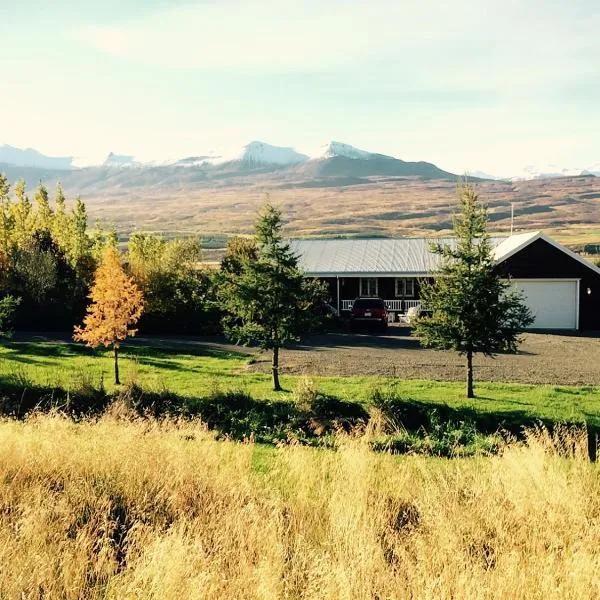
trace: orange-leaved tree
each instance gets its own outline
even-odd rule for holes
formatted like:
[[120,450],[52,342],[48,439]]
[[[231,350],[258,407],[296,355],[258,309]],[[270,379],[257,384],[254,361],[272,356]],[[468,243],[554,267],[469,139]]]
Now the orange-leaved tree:
[[90,291],[89,297],[91,302],[87,309],[83,327],[76,326],[74,330],[74,340],[84,342],[89,346],[94,348],[100,345],[113,346],[114,360],[115,384],[120,385],[118,361],[118,353],[121,342],[128,336],[134,336],[137,330],[131,328],[139,319],[143,311],[143,294],[131,278],[123,270],[118,251],[115,246],[108,246],[95,273],[95,279]]

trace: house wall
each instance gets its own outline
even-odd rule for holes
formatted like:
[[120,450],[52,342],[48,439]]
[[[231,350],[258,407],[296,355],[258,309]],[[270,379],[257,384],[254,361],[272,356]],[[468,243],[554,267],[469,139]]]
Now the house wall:
[[[360,278],[356,277],[340,277],[340,293],[341,299],[352,300],[360,296]],[[385,300],[400,298],[395,295],[395,277],[378,277],[378,295]],[[418,278],[413,278],[415,282],[415,295],[409,299],[419,299],[420,295],[420,287]],[[334,287],[330,289],[336,289]],[[335,293],[333,297],[335,298]],[[334,284],[335,287],[335,279]]]
[[[579,301],[579,329],[600,331],[600,275],[542,239],[538,239],[516,254],[501,263],[498,267],[499,272],[504,276],[509,276],[516,279],[521,278],[525,279],[550,278],[580,278]],[[586,293],[589,288],[591,294]]]

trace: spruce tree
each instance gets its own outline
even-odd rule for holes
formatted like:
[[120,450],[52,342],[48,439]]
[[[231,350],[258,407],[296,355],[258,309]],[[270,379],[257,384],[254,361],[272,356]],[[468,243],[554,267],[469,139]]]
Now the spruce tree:
[[238,267],[233,271],[224,269],[221,274],[220,295],[222,306],[226,313],[223,322],[227,336],[237,342],[256,344],[261,348],[272,352],[272,382],[274,391],[281,391],[279,376],[279,351],[286,343],[296,340],[314,324],[317,318],[315,308],[324,298],[324,288],[319,282],[306,278],[298,268],[298,259],[282,236],[282,214],[268,203],[264,208],[255,225],[256,252],[240,254]]
[[433,243],[431,251],[441,257],[441,262],[432,282],[423,282],[421,289],[421,302],[427,313],[416,321],[415,332],[425,347],[454,350],[466,357],[467,376],[466,391],[468,398],[473,398],[473,356],[478,352],[490,357],[499,352],[516,352],[522,331],[533,322],[533,317],[523,301],[522,295],[513,289],[509,281],[502,279],[495,267],[492,245],[487,234],[487,210],[481,203],[475,190],[470,184],[464,184],[459,188],[460,212],[454,219],[455,245]]

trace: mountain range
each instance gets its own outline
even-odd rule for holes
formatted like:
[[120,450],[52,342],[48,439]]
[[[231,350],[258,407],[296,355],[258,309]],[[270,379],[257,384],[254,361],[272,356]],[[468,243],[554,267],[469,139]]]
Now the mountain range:
[[409,162],[378,153],[368,152],[340,142],[331,142],[323,147],[320,155],[312,158],[289,147],[274,146],[260,141],[253,141],[245,146],[235,155],[228,157],[206,154],[168,161],[142,162],[131,156],[111,152],[101,164],[77,168],[72,157],[59,158],[47,157],[33,150],[20,150],[11,146],[0,146],[0,172],[5,172],[11,181],[23,177],[29,185],[35,185],[40,179],[50,186],[59,181],[66,187],[84,194],[96,194],[115,189],[139,190],[143,193],[150,189],[170,190],[212,185],[238,185],[241,178],[257,181],[268,177],[280,187],[326,187],[340,185],[353,185],[367,178],[382,177],[420,178],[427,180],[456,179],[456,175],[427,162]]
[[[124,155],[111,152],[101,164],[78,167],[74,157],[49,157],[31,148],[23,149],[8,145],[0,145],[0,163],[3,171],[21,171],[24,178],[54,179],[52,171],[81,172],[88,174],[102,172],[108,178],[115,177],[114,169],[137,169],[137,175],[129,174],[119,179],[130,179],[132,184],[143,183],[144,179],[156,180],[156,171],[153,177],[143,177],[141,172],[161,170],[165,178],[169,179],[169,171],[174,172],[187,168],[194,170],[194,175],[189,174],[186,179],[219,178],[278,171],[294,172],[309,178],[418,177],[425,179],[455,179],[456,175],[427,162],[410,162],[380,153],[366,151],[344,143],[332,141],[322,147],[319,155],[311,157],[292,148],[271,145],[261,141],[252,141],[241,149],[239,153],[229,157],[212,154],[203,154],[166,161],[143,162],[130,155]],[[480,171],[471,171],[470,176],[481,179],[518,181],[569,176],[590,175],[600,176],[600,163],[586,168],[564,168],[554,165],[539,167],[529,165],[517,173],[505,176],[494,175]],[[70,179],[77,178],[76,173],[62,174]],[[42,171],[29,173],[30,169]]]
[[[86,203],[90,222],[113,223],[125,237],[133,230],[158,231],[171,235],[195,233],[226,235],[251,232],[256,213],[268,195],[283,210],[288,220],[287,231],[295,235],[359,236],[372,235],[426,235],[449,232],[456,199],[456,175],[427,162],[413,162],[335,142],[323,146],[315,158],[289,147],[277,147],[255,140],[232,157],[203,153],[171,161],[141,162],[131,155],[112,153],[97,165],[78,168],[76,159],[46,157],[32,150],[20,151],[12,147],[0,146],[0,172],[6,173],[10,182],[24,178],[30,191],[41,179],[50,190],[60,180],[69,202],[80,194]],[[578,240],[588,239],[597,243],[600,214],[600,178],[582,172],[548,168],[537,170],[530,168],[524,173],[528,180],[496,179],[485,173],[471,173],[477,178],[478,190],[488,207],[493,230],[502,233],[510,231],[513,211],[515,230],[567,231]],[[598,167],[588,170],[600,174]]]

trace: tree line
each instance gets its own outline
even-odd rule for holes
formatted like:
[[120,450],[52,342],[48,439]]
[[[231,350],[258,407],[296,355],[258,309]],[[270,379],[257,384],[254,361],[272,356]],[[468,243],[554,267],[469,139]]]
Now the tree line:
[[[6,177],[0,173],[0,330],[6,330],[9,317],[13,315],[13,327],[23,330],[43,330],[66,331],[82,321],[88,302],[88,294],[106,247],[120,247],[115,229],[97,225],[90,230],[86,206],[79,196],[68,204],[61,184],[57,186],[52,196],[41,181],[30,198],[24,180],[19,180],[12,187]],[[215,332],[214,306],[210,301],[213,274],[198,267],[201,260],[201,245],[195,238],[166,241],[159,236],[147,233],[133,232],[121,257],[126,269],[145,296],[145,310],[141,325],[146,332],[198,333]]]

